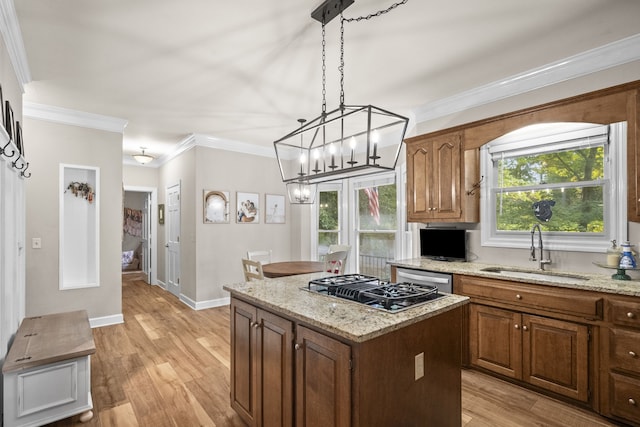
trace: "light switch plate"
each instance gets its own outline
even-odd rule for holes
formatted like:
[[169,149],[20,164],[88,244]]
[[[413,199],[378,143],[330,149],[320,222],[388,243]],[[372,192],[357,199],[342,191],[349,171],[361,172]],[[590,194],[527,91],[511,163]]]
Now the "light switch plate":
[[415,379],[416,381],[423,377],[424,375],[424,354],[423,352],[415,356]]
[[35,249],[41,249],[42,247],[41,238],[32,238],[32,248]]

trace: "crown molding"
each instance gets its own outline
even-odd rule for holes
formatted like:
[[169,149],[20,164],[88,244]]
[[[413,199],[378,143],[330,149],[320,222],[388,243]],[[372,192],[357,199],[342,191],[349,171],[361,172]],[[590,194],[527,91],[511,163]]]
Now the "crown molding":
[[19,84],[21,88],[22,93],[24,93],[24,86],[31,81],[31,76],[21,31],[14,5],[13,0],[0,0],[0,30],[10,59]]
[[554,62],[545,65],[534,69],[457,94],[447,98],[424,104],[414,109],[415,116],[418,122],[428,121],[473,108],[555,84],[618,66],[631,62],[640,60],[640,33],[627,38]]
[[25,117],[57,123],[117,133],[123,133],[128,122],[127,120],[114,117],[95,114],[53,106],[28,102],[23,103],[23,116]]
[[271,158],[275,158],[275,151],[273,147],[267,147],[236,141],[223,139],[200,134],[195,134],[196,145],[211,148],[241,153],[249,154]]

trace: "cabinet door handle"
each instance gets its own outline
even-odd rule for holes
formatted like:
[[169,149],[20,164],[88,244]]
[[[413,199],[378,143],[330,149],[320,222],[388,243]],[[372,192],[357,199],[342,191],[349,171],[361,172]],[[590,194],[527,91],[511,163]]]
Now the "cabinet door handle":
[[301,345],[297,343],[294,345],[294,349],[297,350],[299,350],[301,347]]
[[636,406],[636,402],[633,398],[629,398],[628,403],[631,405]]
[[515,324],[514,327],[516,329],[520,329],[520,326],[517,324]]
[[520,299],[518,300],[522,299],[522,296],[520,294],[516,294],[516,299]]
[[253,328],[256,329],[261,325],[257,322],[254,322],[252,325]]
[[637,354],[633,351],[629,351],[629,356],[633,358],[637,357]]
[[521,328],[525,331],[529,330],[527,329],[529,328],[525,325]]
[[629,312],[626,314],[628,318],[632,319],[636,317],[634,313],[633,312]]

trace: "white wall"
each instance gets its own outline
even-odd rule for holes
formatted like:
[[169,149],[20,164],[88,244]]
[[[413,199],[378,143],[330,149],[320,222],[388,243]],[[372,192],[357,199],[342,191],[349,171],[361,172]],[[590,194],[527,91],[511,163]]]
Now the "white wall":
[[[121,247],[122,225],[122,133],[103,131],[27,118],[24,124],[25,139],[29,142],[29,157],[32,176],[27,183],[27,219],[26,234],[28,242],[35,237],[42,238],[42,249],[27,248],[26,301],[26,311],[29,316],[84,309],[88,311],[89,318],[121,318]],[[100,287],[59,291],[58,241],[59,237],[59,163],[96,167],[100,169],[100,186],[95,193],[100,200]]]

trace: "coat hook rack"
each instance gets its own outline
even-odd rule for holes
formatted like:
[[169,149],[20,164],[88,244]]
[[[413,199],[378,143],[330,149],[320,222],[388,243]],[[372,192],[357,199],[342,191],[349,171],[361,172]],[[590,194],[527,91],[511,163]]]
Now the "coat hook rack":
[[25,173],[29,167],[29,161],[28,163],[27,161],[26,166],[20,173],[21,176],[25,178],[30,178],[32,174],[30,171],[28,175],[26,174]]
[[467,195],[474,195],[476,191],[480,188],[482,181],[483,183],[484,177],[485,176],[481,176],[480,180],[476,183],[472,185],[471,189],[467,191],[466,192]]
[[11,158],[15,155],[16,152],[13,148],[11,154],[7,153],[7,146],[8,148],[12,141],[13,140],[9,140],[5,146],[1,148],[0,149],[0,154],[4,155],[8,158],[10,159]]
[[20,166],[18,166],[18,160],[21,160],[22,158],[20,155],[17,159],[12,162],[13,167],[19,170],[23,170],[25,167],[27,163],[23,160],[22,161],[22,165]]

